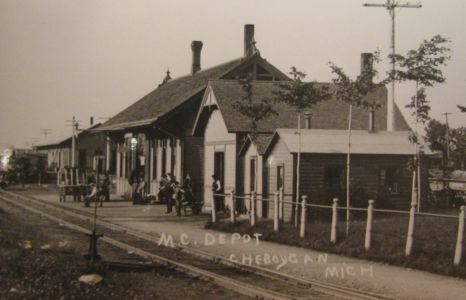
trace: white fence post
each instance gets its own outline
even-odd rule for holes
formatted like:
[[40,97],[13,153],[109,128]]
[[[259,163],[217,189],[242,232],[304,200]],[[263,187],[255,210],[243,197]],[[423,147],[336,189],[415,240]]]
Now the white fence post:
[[301,220],[300,233],[300,237],[303,238],[304,238],[305,234],[306,216],[306,212],[307,196],[303,195],[305,196],[302,196],[301,209]]
[[279,207],[278,203],[279,197],[279,193],[277,192],[275,192],[274,197],[274,231],[277,232],[279,231]]
[[215,223],[216,223],[216,208],[215,201],[216,199],[215,192],[213,193],[212,202],[212,222]]
[[255,210],[256,202],[256,192],[252,190],[250,199],[251,203],[251,210],[250,212],[251,216],[250,223],[251,221],[251,226],[255,226],[256,220],[256,214]]
[[368,250],[370,249],[371,243],[372,222],[373,220],[373,208],[374,200],[369,200],[368,203],[369,203],[367,213],[366,233],[365,236],[365,249]]
[[279,193],[279,218],[282,222],[284,219],[284,193],[283,188],[280,188]]
[[230,216],[230,221],[233,223],[237,222],[236,221],[236,209],[235,192],[232,190],[230,194],[231,201]]
[[331,233],[330,239],[331,243],[336,243],[337,241],[337,230],[338,214],[337,210],[338,204],[338,198],[334,198],[333,200],[332,211]]
[[413,244],[414,234],[415,214],[416,209],[417,205],[416,202],[412,202],[410,211],[409,216],[409,221],[407,238],[405,251],[405,255],[408,256],[411,254]]
[[459,219],[458,232],[456,245],[454,259],[454,265],[457,266],[461,263],[463,246],[464,230],[465,207],[466,206],[461,206],[460,209]]

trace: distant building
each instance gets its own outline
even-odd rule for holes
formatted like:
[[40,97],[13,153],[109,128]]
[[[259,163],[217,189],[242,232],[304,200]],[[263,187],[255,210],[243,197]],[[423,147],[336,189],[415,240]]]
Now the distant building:
[[[78,132],[75,139],[75,166],[81,169],[89,169],[91,168],[97,170],[101,173],[106,171],[107,136],[103,133],[95,133],[92,131],[98,128],[102,124],[96,124],[87,129]],[[71,161],[72,157],[71,153],[72,149],[72,136],[59,142],[36,146],[34,151],[45,153],[47,154],[47,167],[52,170],[56,170],[65,167],[71,167],[72,165]],[[110,151],[109,173],[114,174],[114,160],[116,156],[115,150],[116,148],[115,144],[109,142],[108,146]]]

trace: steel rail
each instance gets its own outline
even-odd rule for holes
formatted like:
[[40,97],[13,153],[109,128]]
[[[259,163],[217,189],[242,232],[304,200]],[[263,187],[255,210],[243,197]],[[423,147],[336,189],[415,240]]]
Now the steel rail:
[[[128,244],[106,236],[99,238],[105,242],[126,251],[130,251],[139,256],[153,261],[167,267],[172,268],[195,277],[212,281],[218,285],[243,295],[250,297],[256,297],[267,299],[275,299],[279,300],[290,299],[300,299],[300,298],[282,294],[277,292],[266,290],[260,287],[254,286],[250,284],[232,279],[221,275],[192,266],[169,259],[144,250]],[[90,230],[77,225],[60,218],[58,218],[47,213],[12,200],[0,195],[0,199],[13,205],[18,206],[28,211],[39,215],[45,217],[71,229],[82,233],[89,234]]]
[[[181,250],[188,254],[211,260],[228,266],[232,266],[242,270],[258,274],[262,276],[267,276],[272,279],[285,281],[298,286],[310,287],[316,291],[341,297],[355,299],[384,299],[389,300],[396,299],[386,295],[382,295],[350,288],[340,286],[316,280],[305,279],[259,266],[248,265],[232,261],[224,257],[178,243],[174,243],[177,249]],[[27,195],[2,191],[13,196],[22,198],[27,201],[38,202],[44,207],[50,207],[69,215],[84,220],[90,220],[91,216],[85,216],[83,211],[67,207],[59,203],[55,204]],[[152,242],[158,243],[160,235],[151,232],[151,234],[146,233],[128,228],[128,227],[97,219],[97,224],[116,231],[120,231],[138,238]],[[73,212],[74,211],[79,211],[79,213]]]

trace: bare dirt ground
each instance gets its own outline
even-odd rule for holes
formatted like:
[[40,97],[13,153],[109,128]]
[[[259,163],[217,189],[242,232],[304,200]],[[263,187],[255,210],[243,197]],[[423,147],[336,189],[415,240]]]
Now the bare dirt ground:
[[[246,299],[240,295],[217,286],[211,283],[192,278],[182,274],[165,269],[148,271],[114,270],[101,265],[90,267],[84,259],[83,254],[87,252],[89,243],[87,237],[83,235],[62,227],[46,219],[0,202],[0,299],[158,299]],[[105,260],[144,263],[138,258],[111,246],[99,242],[99,251]],[[82,274],[98,273],[105,279],[93,287],[77,280]]]

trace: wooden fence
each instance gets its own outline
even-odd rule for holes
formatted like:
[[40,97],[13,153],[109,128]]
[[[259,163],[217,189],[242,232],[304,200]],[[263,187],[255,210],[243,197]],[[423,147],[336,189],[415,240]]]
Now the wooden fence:
[[[414,240],[415,221],[417,216],[424,216],[436,218],[441,218],[456,219],[458,222],[457,236],[453,262],[456,266],[460,265],[462,258],[464,235],[465,205],[461,206],[458,216],[442,214],[419,212],[416,211],[417,203],[411,203],[411,207],[409,211],[385,209],[378,209],[374,208],[375,200],[369,199],[367,208],[342,207],[338,205],[339,199],[333,199],[333,204],[329,205],[313,204],[308,201],[308,197],[304,194],[301,198],[301,202],[287,201],[282,189],[274,193],[273,199],[265,198],[258,198],[256,192],[243,196],[237,196],[233,191],[229,194],[214,194],[214,196],[221,196],[227,199],[226,203],[230,208],[230,222],[235,223],[237,213],[235,208],[237,199],[242,199],[249,202],[250,206],[249,212],[250,226],[256,226],[257,220],[257,216],[256,209],[258,201],[262,201],[272,203],[273,207],[273,229],[276,233],[280,231],[280,225],[284,220],[284,208],[285,204],[301,207],[299,231],[299,237],[304,238],[306,234],[306,224],[309,220],[309,216],[308,211],[317,208],[331,210],[330,237],[330,243],[337,243],[338,237],[338,211],[348,209],[353,212],[357,211],[366,214],[366,222],[364,244],[365,250],[370,250],[371,248],[373,218],[374,212],[404,215],[408,216],[409,218],[405,244],[405,256],[411,256]],[[212,222],[217,222],[217,213],[215,207],[215,201],[213,201],[212,212]]]

